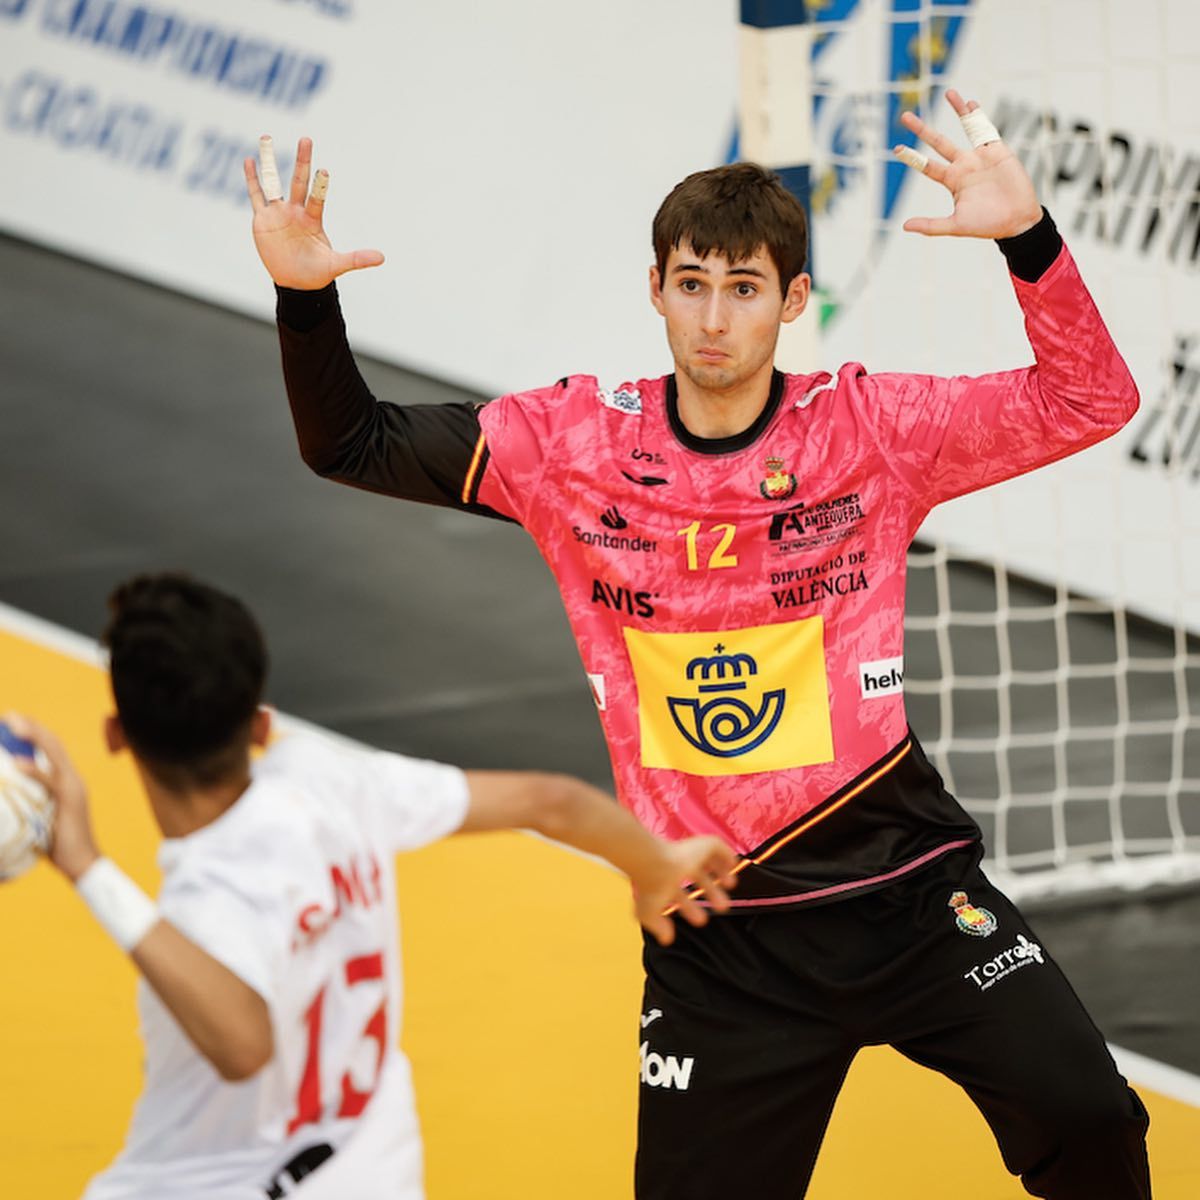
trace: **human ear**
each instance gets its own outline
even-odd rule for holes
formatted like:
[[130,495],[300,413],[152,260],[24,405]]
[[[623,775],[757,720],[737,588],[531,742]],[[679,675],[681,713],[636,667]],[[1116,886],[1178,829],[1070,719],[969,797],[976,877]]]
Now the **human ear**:
[[650,299],[653,306],[660,315],[665,315],[663,300],[661,275],[657,265],[652,265],[649,270]]
[[263,706],[257,709],[251,721],[251,744],[258,747],[265,747],[269,742],[272,730],[272,712],[270,708]]
[[105,744],[111,754],[116,754],[128,748],[128,745],[119,718],[113,713],[104,719],[103,729]]
[[780,320],[785,323],[793,321],[804,311],[811,293],[811,276],[806,273],[800,273],[790,281],[785,298]]

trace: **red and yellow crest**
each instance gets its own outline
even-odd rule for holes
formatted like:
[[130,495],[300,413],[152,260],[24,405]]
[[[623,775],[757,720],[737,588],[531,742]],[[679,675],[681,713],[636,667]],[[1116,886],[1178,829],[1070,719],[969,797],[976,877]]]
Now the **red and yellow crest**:
[[772,456],[765,460],[765,477],[760,483],[760,491],[764,498],[775,500],[787,499],[794,494],[797,484],[795,475],[785,470],[785,461],[781,458]]
[[967,893],[957,890],[951,896],[947,905],[954,910],[956,926],[960,931],[976,937],[987,937],[998,927],[997,918],[988,910],[970,903]]

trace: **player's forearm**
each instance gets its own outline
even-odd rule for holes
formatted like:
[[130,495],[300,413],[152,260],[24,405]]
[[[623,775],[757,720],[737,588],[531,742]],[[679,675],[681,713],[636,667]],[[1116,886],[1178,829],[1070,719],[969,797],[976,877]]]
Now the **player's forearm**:
[[608,794],[571,776],[541,772],[473,771],[465,772],[471,801],[460,831],[465,833],[516,828],[530,829],[556,841],[603,858],[631,876],[662,866],[665,844],[653,836]]
[[227,1082],[249,1079],[269,1061],[274,1051],[269,1011],[262,998],[221,963],[196,945],[169,922],[160,919],[130,953],[133,961],[198,1051],[204,1056]]
[[1048,213],[1040,223],[1023,235],[999,243],[1012,271],[1016,293],[1024,314],[1026,330],[1037,364],[1028,381],[1051,414],[1062,412],[1064,431],[1082,423],[1094,432],[1084,435],[1086,441],[1097,441],[1123,427],[1137,410],[1138,394],[1135,383]]
[[316,473],[327,474],[372,419],[377,402],[359,372],[348,343],[338,301],[336,285],[332,284],[315,292],[277,287],[277,320],[285,382],[302,458]]
[[278,288],[278,324],[286,387],[302,457],[311,469],[326,478],[381,494],[493,516],[499,515],[464,493],[481,434],[474,404],[400,405],[377,401],[360,374],[350,348],[338,304],[335,284],[314,293]]
[[661,870],[665,861],[664,844],[606,793],[570,776],[546,776],[544,785],[534,804],[530,826],[545,836],[606,860],[634,880],[648,877]]

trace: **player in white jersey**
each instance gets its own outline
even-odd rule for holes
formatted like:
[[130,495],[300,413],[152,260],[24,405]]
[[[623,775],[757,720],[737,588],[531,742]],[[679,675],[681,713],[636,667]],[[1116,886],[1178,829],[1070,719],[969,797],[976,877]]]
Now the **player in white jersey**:
[[139,1005],[146,1054],[145,1085],[122,1153],[89,1187],[85,1200],[255,1200],[283,1196],[416,1200],[422,1195],[421,1150],[407,1064],[397,1048],[401,991],[392,855],[456,832],[524,826],[607,858],[633,880],[639,920],[665,941],[674,930],[662,910],[676,903],[698,924],[705,913],[679,890],[688,879],[708,879],[708,900],[722,910],[733,854],[713,837],[666,843],[652,836],[606,795],[575,779],[533,773],[472,771],[344,745],[311,734],[286,736],[252,763],[251,747],[267,745],[271,719],[260,705],[267,655],[255,620],[237,600],[185,576],[161,575],[137,577],[114,592],[106,635],[116,713],[105,722],[110,749],[129,749],[164,839],[158,855],[164,878],[156,906],[97,849],[90,829],[85,786],[52,733],[26,718],[11,716],[8,723],[46,753],[48,764],[24,766],[50,788],[59,809],[49,855],[140,970]]

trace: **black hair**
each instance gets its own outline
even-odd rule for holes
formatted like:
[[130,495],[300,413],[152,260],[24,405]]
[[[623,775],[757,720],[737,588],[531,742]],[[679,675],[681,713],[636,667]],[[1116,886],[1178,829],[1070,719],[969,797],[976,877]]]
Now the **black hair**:
[[102,638],[110,653],[110,671],[117,712],[129,748],[168,787],[208,786],[222,781],[244,766],[250,742],[251,722],[261,700],[269,660],[260,627],[246,607],[238,599],[180,573],[138,575],[117,587],[108,600],[110,617]]

